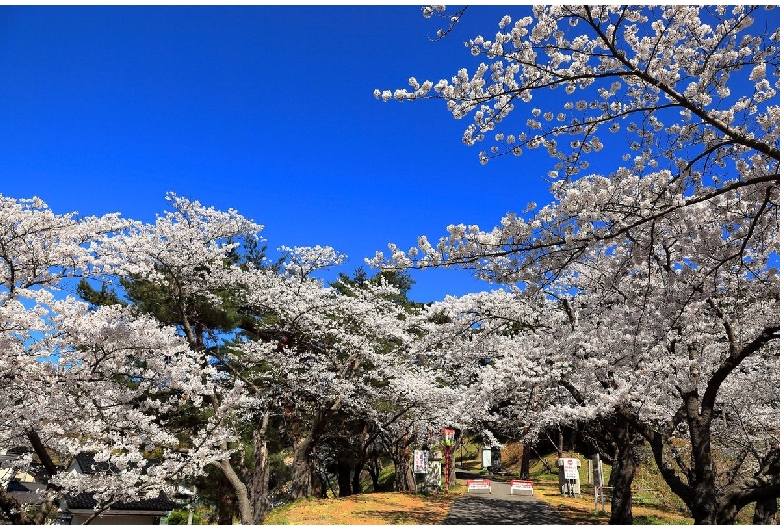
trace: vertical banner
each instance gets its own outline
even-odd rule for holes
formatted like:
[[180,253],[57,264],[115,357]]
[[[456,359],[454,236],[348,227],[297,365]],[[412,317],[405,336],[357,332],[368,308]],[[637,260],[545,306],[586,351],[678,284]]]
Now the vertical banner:
[[414,450],[414,473],[418,473],[425,474],[428,472],[428,452],[423,450]]

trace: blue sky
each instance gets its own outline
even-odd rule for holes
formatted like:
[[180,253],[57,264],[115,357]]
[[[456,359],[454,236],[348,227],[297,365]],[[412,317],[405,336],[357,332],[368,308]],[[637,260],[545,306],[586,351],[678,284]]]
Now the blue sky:
[[[479,33],[491,36],[508,7],[471,7],[461,25],[443,42],[431,42],[440,21],[423,19],[418,5],[360,7],[331,6],[131,7],[2,6],[0,19],[0,194],[13,198],[41,197],[57,212],[77,211],[85,216],[118,211],[128,217],[148,221],[166,208],[165,194],[168,190],[222,209],[233,208],[266,227],[263,233],[271,250],[283,245],[330,245],[350,256],[342,271],[351,272],[391,241],[406,249],[423,233],[435,242],[451,223],[475,224],[491,229],[507,211],[522,211],[529,201],[549,202],[543,178],[550,166],[546,156],[498,159],[482,167],[478,159],[479,146],[467,147],[460,140],[467,121],[453,120],[442,101],[384,102],[374,99],[373,90],[406,87],[409,76],[437,81],[477,62],[461,43]],[[458,271],[425,271],[416,274],[411,298],[425,302],[493,287]],[[514,13],[528,11],[527,6],[513,6]]]

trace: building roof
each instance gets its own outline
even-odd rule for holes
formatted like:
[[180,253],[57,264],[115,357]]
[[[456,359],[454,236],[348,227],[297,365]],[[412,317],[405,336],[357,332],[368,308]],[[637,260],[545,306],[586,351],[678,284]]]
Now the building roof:
[[112,463],[108,462],[96,462],[94,458],[94,454],[81,452],[76,455],[75,459],[80,471],[85,474],[91,474],[101,472],[106,472],[119,473],[119,469]]
[[[8,483],[7,490],[11,496],[19,502],[23,504],[33,504],[35,505],[43,503],[45,499],[45,495],[43,492],[47,489],[47,485],[39,482],[25,482],[13,480]],[[41,490],[40,494],[36,490]]]
[[[126,502],[119,502],[112,504],[107,512],[114,510],[148,512],[166,512],[175,509],[177,505],[173,501],[169,500],[165,494],[161,492],[157,498],[151,499],[141,499],[136,501]],[[92,493],[82,493],[77,495],[67,497],[67,505],[68,509],[93,509],[97,504]]]
[[[115,511],[166,512],[175,509],[177,505],[161,491],[157,498],[143,499],[127,502],[119,502],[112,504],[108,511]],[[113,464],[108,462],[96,462],[92,453],[79,453],[75,459],[80,471],[85,474],[91,474],[99,472],[120,473],[119,469]],[[82,493],[66,497],[68,509],[93,509],[97,504],[92,493]]]

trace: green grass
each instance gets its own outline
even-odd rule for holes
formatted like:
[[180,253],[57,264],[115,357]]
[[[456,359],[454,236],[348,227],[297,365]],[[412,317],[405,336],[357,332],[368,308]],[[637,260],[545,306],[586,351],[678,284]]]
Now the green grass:
[[689,525],[693,523],[689,518],[676,517],[661,517],[653,515],[638,515],[634,517],[633,525]]

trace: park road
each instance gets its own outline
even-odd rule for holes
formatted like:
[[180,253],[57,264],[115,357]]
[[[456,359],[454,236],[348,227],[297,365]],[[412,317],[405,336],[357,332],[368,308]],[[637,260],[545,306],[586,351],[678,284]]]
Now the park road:
[[[510,495],[510,484],[492,481],[492,493],[486,492],[469,492],[455,499],[443,524],[448,525],[492,525],[503,524],[526,525],[565,525],[569,522],[548,504],[534,496],[520,495]],[[471,477],[469,473],[456,470],[456,477],[465,479],[470,478],[483,478],[477,476]]]

